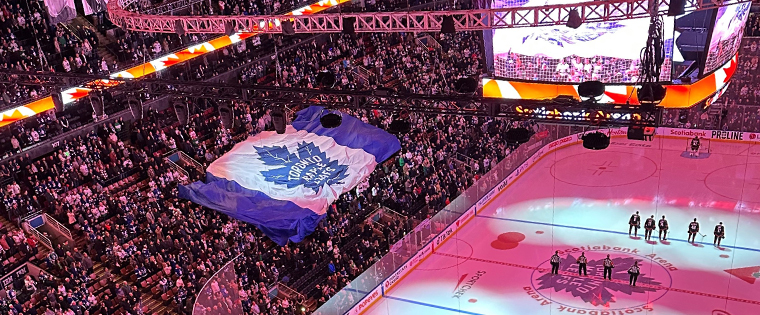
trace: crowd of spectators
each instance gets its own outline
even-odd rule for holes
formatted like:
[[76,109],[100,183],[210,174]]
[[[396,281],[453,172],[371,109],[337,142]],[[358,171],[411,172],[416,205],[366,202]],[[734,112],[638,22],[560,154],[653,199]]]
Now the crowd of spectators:
[[[760,50],[760,38],[754,37],[744,37],[739,52],[739,59],[738,64],[731,80],[723,95],[711,106],[720,110],[704,110],[699,106],[683,110],[671,109],[663,111],[663,126],[702,129],[715,129],[760,132],[760,109],[757,105],[760,100],[760,76],[757,72],[759,59],[758,54]],[[748,23],[747,35],[752,26]],[[752,14],[750,20],[756,19],[756,15]]]
[[[0,166],[4,213],[13,220],[36,211],[45,211],[73,230],[83,245],[61,242],[45,255],[43,277],[22,281],[23,299],[3,298],[0,307],[20,313],[114,314],[119,309],[129,315],[148,311],[148,300],[157,300],[167,305],[167,312],[190,314],[197,296],[208,297],[196,311],[200,314],[233,314],[239,298],[244,314],[304,314],[311,298],[321,304],[380,258],[421,219],[432,216],[478,180],[510,151],[502,136],[511,124],[500,119],[410,114],[413,130],[399,136],[403,151],[379,166],[363,188],[344,194],[328,208],[328,215],[314,233],[301,243],[277,247],[252,226],[235,221],[219,213],[177,198],[177,185],[202,178],[202,170],[187,164],[182,170],[164,160],[164,155],[179,149],[206,166],[247,136],[272,128],[269,112],[258,104],[232,101],[237,127],[229,130],[221,126],[214,101],[186,100],[192,104],[188,125],[180,126],[172,112],[149,112],[143,120],[128,123],[120,120],[104,124],[90,134],[65,141],[51,154],[35,160],[23,155]],[[239,82],[278,85],[288,87],[318,87],[318,73],[326,71],[335,74],[335,89],[363,89],[384,86],[415,93],[451,94],[456,78],[480,76],[485,67],[478,33],[461,32],[452,35],[428,34],[428,45],[421,44],[414,35],[401,33],[350,35],[335,34],[280,52],[274,60],[254,63],[240,73]],[[246,63],[253,57],[243,44],[218,52],[216,60],[203,58],[191,64],[190,71],[167,71],[174,79],[201,80]],[[146,36],[129,33],[118,42],[120,59],[127,63],[164,53],[187,43],[172,35]],[[58,123],[40,115],[37,126],[13,125],[14,153],[53,134],[42,125],[64,130]],[[282,3],[278,9],[272,1],[216,3],[209,13],[234,14],[273,12],[298,3]],[[0,237],[1,255],[35,256],[37,249],[34,239],[16,233]],[[387,130],[392,119],[390,113],[357,109],[348,113]],[[737,99],[742,100],[744,85],[753,92],[755,58],[742,63]],[[382,223],[366,219],[367,215],[384,206],[400,215]],[[298,288],[303,295],[273,296],[269,290],[279,282]],[[94,44],[92,30],[78,29],[83,42],[73,44],[82,54]],[[758,119],[743,108],[741,117],[729,110],[727,117],[734,125],[737,119],[748,126]],[[406,6],[407,2],[367,3],[367,7],[383,11]],[[237,256],[227,278],[212,275]],[[679,112],[666,112],[666,122],[677,124]],[[748,40],[742,48],[755,51],[757,44]],[[95,273],[95,265],[102,265],[105,272]],[[113,71],[114,65],[94,69]],[[228,62],[219,69],[216,61]]]
[[[48,20],[48,15],[43,1],[34,1],[4,0],[0,5],[0,22],[2,22],[2,33],[0,40],[0,68],[22,71],[51,71],[55,72],[100,73],[100,57],[97,53],[97,38],[78,31],[73,32],[70,27],[62,25],[49,25]],[[44,95],[49,92],[44,86],[33,86],[14,84],[4,84],[0,93],[0,107],[18,103]]]

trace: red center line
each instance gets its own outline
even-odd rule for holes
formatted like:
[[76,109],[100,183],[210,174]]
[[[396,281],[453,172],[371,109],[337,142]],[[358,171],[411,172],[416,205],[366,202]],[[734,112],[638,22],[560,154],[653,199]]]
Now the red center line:
[[[657,290],[664,290],[689,294],[719,299],[723,299],[731,301],[760,305],[760,301],[736,298],[733,297],[682,289],[655,285],[650,285],[645,283],[638,284],[636,285]],[[444,253],[436,252],[433,254],[461,259],[467,259],[475,261],[513,267],[538,271],[542,273],[547,271],[547,269],[538,267],[518,264],[504,262],[473,257],[468,257]],[[559,273],[564,276],[575,277],[580,277],[576,274],[563,271]],[[605,280],[596,276],[581,277],[603,281]],[[627,281],[617,280],[607,280],[616,283],[627,284]]]

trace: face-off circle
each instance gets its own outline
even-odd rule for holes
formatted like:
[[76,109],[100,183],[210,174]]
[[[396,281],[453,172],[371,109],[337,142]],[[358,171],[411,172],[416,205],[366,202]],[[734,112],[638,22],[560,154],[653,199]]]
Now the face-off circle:
[[[638,294],[650,294],[649,304],[665,296],[672,284],[672,278],[667,268],[643,256],[610,250],[588,250],[584,252],[588,260],[587,266],[588,276],[579,276],[577,260],[581,253],[580,251],[561,255],[559,275],[550,274],[551,267],[548,260],[537,266],[539,270],[545,270],[545,272],[533,271],[531,275],[531,286],[544,298],[560,305],[585,310],[626,310],[644,307],[640,299],[626,298]],[[612,273],[612,280],[603,280],[603,261],[609,253],[615,267]],[[639,264],[640,272],[636,287],[630,286],[628,270],[636,260]]]
[[550,168],[551,175],[558,181],[569,184],[586,187],[612,187],[633,184],[647,179],[656,174],[658,168],[656,163],[647,157],[626,152],[619,152],[609,150],[597,152],[586,152],[568,156],[556,161]]

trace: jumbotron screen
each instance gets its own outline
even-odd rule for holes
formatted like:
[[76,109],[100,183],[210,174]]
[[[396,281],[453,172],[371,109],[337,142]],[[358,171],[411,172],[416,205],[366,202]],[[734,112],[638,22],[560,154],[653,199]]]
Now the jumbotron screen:
[[743,35],[745,26],[750,10],[751,2],[746,2],[726,6],[718,8],[714,24],[704,69],[704,73],[709,73],[713,71],[730,59],[738,52]]
[[[584,23],[575,30],[564,25],[493,30],[494,75],[498,77],[537,81],[562,82],[580,82],[594,80],[610,83],[630,83],[638,80],[640,54],[648,39],[649,18],[595,23]],[[666,60],[662,70],[661,80],[670,80],[674,30],[672,17],[664,17],[664,28]],[[491,8],[523,7],[549,5],[568,3],[578,3],[578,0],[494,0]]]

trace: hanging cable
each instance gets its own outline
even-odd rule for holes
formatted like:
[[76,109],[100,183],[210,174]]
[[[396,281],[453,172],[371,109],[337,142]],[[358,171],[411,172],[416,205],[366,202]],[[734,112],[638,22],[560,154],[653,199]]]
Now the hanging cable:
[[652,15],[650,23],[649,34],[646,45],[641,51],[638,83],[651,83],[659,81],[662,64],[664,63],[664,45],[663,41],[664,35],[663,19],[657,15]]

